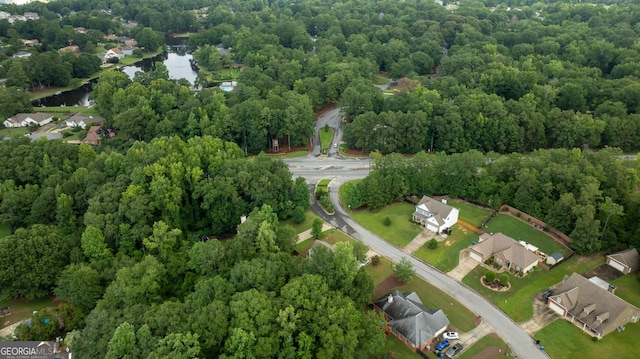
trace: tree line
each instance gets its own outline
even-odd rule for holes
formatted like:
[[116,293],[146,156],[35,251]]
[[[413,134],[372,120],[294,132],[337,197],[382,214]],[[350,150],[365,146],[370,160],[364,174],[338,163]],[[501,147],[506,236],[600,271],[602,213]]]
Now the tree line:
[[471,199],[497,209],[505,203],[539,219],[567,234],[572,240],[570,247],[580,254],[588,254],[602,249],[613,250],[639,246],[637,224],[640,217],[640,203],[635,193],[639,181],[637,162],[620,159],[622,152],[618,149],[606,148],[596,152],[584,152],[578,149],[537,150],[529,154],[500,155],[493,153],[484,155],[476,150],[447,156],[443,153],[429,154],[421,152],[409,159],[397,154],[383,156],[374,153],[371,174],[357,185],[347,186],[347,204],[354,208],[366,206],[373,210],[410,195],[440,194]]

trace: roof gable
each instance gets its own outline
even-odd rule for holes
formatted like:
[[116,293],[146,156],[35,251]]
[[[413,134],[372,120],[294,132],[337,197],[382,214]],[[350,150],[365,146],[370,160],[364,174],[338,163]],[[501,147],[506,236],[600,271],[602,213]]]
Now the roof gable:
[[526,249],[526,247],[513,239],[501,233],[489,234],[484,233],[480,237],[480,242],[470,248],[481,254],[484,258],[488,258],[500,254],[504,256],[511,264],[511,267],[517,266],[524,269],[533,263],[538,261],[539,257],[534,253]]
[[454,207],[448,205],[427,196],[423,196],[419,202],[416,207],[418,208],[425,209],[429,212],[435,216],[438,215],[442,218],[447,218],[454,209]]
[[640,256],[636,248],[632,248],[623,251],[611,254],[607,256],[629,267],[634,271],[640,269]]

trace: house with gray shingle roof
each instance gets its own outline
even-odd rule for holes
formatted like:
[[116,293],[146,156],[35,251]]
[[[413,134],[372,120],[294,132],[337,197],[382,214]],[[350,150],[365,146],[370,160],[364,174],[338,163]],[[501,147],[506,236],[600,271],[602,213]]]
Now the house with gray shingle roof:
[[501,233],[490,234],[484,233],[479,238],[479,242],[469,248],[469,252],[470,258],[482,263],[488,259],[493,258],[495,263],[500,265],[507,270],[511,269],[525,273],[531,270],[538,262],[540,258],[537,254],[529,250],[526,246],[507,236]]
[[567,277],[554,288],[555,293],[548,298],[547,306],[556,313],[577,326],[590,335],[600,338],[616,330],[622,330],[627,323],[636,323],[640,318],[640,309],[628,303],[594,282],[574,272],[571,276]]
[[453,226],[458,221],[459,209],[453,207],[446,204],[446,199],[439,201],[424,195],[417,205],[413,215],[413,221],[418,222],[429,230],[439,233]]
[[51,114],[39,112],[35,113],[20,113],[13,116],[4,121],[3,125],[8,128],[25,127],[29,126],[31,124],[36,124],[42,126],[51,122],[53,118]]
[[632,272],[638,271],[640,268],[640,256],[635,248],[631,248],[623,251],[608,255],[606,261],[608,265],[620,271],[624,274],[628,274]]
[[378,313],[383,313],[389,330],[394,336],[398,337],[401,341],[414,350],[423,350],[428,346],[432,344],[433,340],[439,336],[447,330],[450,324],[449,320],[441,309],[436,310],[426,308],[415,292],[402,293],[397,290],[395,290],[388,295],[374,302],[374,308]]

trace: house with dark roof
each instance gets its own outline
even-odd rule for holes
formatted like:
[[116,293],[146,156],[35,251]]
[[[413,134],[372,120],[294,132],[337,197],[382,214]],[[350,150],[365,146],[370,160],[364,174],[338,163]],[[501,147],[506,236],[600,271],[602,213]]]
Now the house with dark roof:
[[419,223],[429,230],[438,233],[450,228],[458,221],[459,209],[449,206],[444,198],[440,202],[427,196],[423,196],[417,205],[413,215],[413,220]]
[[628,274],[632,272],[638,271],[640,268],[640,256],[635,248],[631,248],[623,251],[608,255],[607,254],[606,262],[608,265],[618,270],[624,274]]
[[628,303],[602,287],[596,282],[588,279],[574,272],[571,276],[567,277],[560,283],[555,286],[553,295],[549,296],[547,306],[557,314],[580,328],[585,332],[595,337],[600,338],[616,330],[624,330],[624,326],[629,323],[636,323],[640,318],[640,309]]
[[390,332],[408,346],[413,349],[422,351],[433,343],[434,339],[438,337],[448,329],[450,324],[449,320],[441,309],[429,309],[425,307],[420,299],[415,292],[402,293],[397,290],[395,290],[388,295],[378,300],[373,303],[374,309],[378,312],[383,314]]
[[511,269],[525,273],[531,270],[538,262],[540,258],[537,254],[528,249],[528,246],[513,239],[501,233],[489,234],[485,233],[480,236],[478,243],[469,247],[469,252],[470,258],[482,263],[491,258],[504,269],[511,270]]

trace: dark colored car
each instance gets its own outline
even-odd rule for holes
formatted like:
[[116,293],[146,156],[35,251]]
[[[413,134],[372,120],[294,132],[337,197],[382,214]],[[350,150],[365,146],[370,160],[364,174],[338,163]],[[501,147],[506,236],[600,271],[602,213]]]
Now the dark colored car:
[[448,340],[444,340],[442,341],[436,345],[436,350],[441,351],[446,348],[450,345],[450,342]]
[[457,343],[446,351],[445,355],[449,358],[452,358],[462,350],[463,348],[462,344]]
[[552,290],[548,290],[544,292],[542,296],[543,300],[548,300],[548,298],[554,294],[554,291]]

